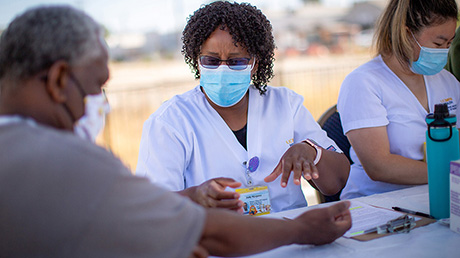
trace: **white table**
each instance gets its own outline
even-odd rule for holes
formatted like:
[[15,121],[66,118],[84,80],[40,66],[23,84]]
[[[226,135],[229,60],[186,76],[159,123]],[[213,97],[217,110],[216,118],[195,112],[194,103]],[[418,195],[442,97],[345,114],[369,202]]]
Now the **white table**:
[[[371,258],[384,257],[389,257],[393,258],[400,257],[460,257],[460,234],[455,233],[446,226],[438,222],[425,226],[416,228],[406,234],[395,234],[364,242],[352,239],[342,237],[330,244],[321,246],[305,245],[293,245],[281,247],[267,252],[247,257],[256,258],[282,258],[287,257],[291,258],[302,257],[350,257],[354,258],[361,257]],[[411,210],[429,213],[428,186],[422,185],[401,190],[354,199],[368,204],[391,209],[392,205],[406,208]],[[280,218],[299,214],[307,210],[321,207],[328,204],[322,204],[313,206],[292,210],[267,215],[267,217],[273,217]]]

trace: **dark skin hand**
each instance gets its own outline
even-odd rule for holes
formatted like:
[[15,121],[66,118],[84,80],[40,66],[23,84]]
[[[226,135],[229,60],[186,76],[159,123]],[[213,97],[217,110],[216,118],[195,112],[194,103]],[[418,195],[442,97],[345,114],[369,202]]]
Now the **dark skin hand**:
[[325,209],[314,209],[304,213],[293,220],[295,221],[305,228],[308,221],[308,229],[315,234],[300,234],[300,238],[296,244],[300,244],[309,243],[315,245],[322,245],[331,243],[336,239],[342,236],[351,226],[352,222],[349,210],[350,202],[341,202],[341,203],[331,206]]
[[319,208],[307,211],[296,218],[292,220],[273,219],[247,216],[243,216],[220,209],[207,209],[207,216],[204,230],[199,245],[207,250],[211,255],[224,256],[239,256],[252,254],[265,251],[285,245],[296,244],[306,244],[321,245],[330,243],[345,233],[351,226],[351,216],[349,210],[350,202],[341,202],[325,208]]
[[302,176],[314,187],[324,194],[329,195],[335,194],[342,189],[348,179],[349,169],[349,164],[348,160],[344,154],[333,151],[322,149],[322,155],[319,163],[315,166],[313,162],[316,156],[316,149],[310,145],[304,142],[300,142],[290,147],[281,158],[280,161],[271,174],[265,178],[265,182],[273,182],[277,177],[281,176],[281,186],[286,188],[291,173],[293,173],[293,180],[294,184],[299,185]]
[[238,193],[231,191],[225,191],[226,187],[237,188],[241,186],[241,183],[234,180],[230,178],[216,178],[206,181],[198,186],[190,187],[177,193],[189,197],[193,201],[199,204],[204,207],[209,208],[223,208],[232,210],[240,212],[244,212],[242,210],[243,203],[239,199],[240,195]]
[[280,161],[273,171],[270,175],[266,177],[265,181],[270,182],[274,180],[281,175],[282,186],[285,187],[287,184],[291,171],[294,172],[294,183],[298,185],[300,184],[300,178],[303,174],[306,180],[310,180],[319,178],[318,170],[314,164],[313,161],[316,156],[316,150],[310,146],[304,143],[299,143],[301,144],[296,144],[290,147],[282,157]]
[[199,245],[195,246],[189,258],[205,258],[209,256],[209,252],[203,247]]

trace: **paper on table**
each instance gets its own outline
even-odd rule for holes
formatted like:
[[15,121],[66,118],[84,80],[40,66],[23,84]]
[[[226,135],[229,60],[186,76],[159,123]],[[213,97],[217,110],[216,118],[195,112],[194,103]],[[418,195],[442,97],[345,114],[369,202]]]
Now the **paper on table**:
[[364,231],[385,224],[390,220],[396,219],[402,215],[401,213],[394,211],[375,207],[358,201],[350,200],[351,205],[349,209],[351,213],[352,221],[352,227],[343,236],[348,238],[364,234]]

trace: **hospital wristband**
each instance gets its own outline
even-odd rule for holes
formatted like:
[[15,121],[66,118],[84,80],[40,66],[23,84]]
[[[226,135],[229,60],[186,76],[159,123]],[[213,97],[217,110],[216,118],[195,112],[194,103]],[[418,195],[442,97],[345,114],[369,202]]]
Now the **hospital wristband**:
[[322,148],[316,144],[313,140],[309,139],[305,139],[307,140],[302,141],[308,144],[312,147],[315,148],[316,152],[316,156],[313,162],[314,165],[316,166],[319,162],[322,156]]

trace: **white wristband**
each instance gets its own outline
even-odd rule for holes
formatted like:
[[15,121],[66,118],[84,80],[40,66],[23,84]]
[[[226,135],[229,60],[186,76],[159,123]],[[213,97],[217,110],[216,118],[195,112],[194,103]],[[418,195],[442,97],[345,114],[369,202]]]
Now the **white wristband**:
[[315,148],[316,152],[316,156],[313,162],[315,166],[318,164],[321,158],[322,154],[322,148],[316,144],[313,140],[309,139],[307,139],[303,141],[305,142],[314,148]]

